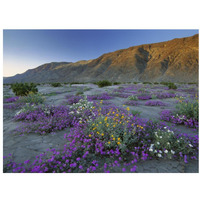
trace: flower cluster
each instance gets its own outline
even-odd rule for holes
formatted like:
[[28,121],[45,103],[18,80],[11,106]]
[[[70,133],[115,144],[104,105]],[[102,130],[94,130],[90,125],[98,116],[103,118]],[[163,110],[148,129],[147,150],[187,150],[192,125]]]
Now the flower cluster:
[[137,96],[139,100],[147,100],[152,98],[151,95],[147,94],[141,94],[143,95],[139,95]]
[[98,100],[108,100],[112,98],[108,93],[101,93],[103,94],[89,95],[88,94],[87,98],[89,101]]
[[[93,104],[93,102],[89,101],[85,98],[86,99],[81,99],[76,103],[74,103],[71,107],[70,105],[70,110],[69,114],[72,116],[73,116],[74,120],[76,120],[80,123],[86,123],[87,121],[91,121],[92,119],[93,117],[94,119],[95,113],[94,114],[93,110],[95,107]],[[101,102],[102,104],[102,101]]]
[[3,100],[5,104],[6,103],[9,103],[16,102],[19,98],[20,97],[17,96],[13,97],[7,98]]
[[183,137],[179,135],[175,135],[174,132],[164,127],[164,129],[162,130],[158,129],[155,133],[154,131],[154,139],[152,144],[150,145],[149,150],[150,154],[153,156],[155,156],[161,158],[166,158],[170,159],[180,157],[178,158],[184,157],[184,161],[187,162],[186,158],[187,156],[188,155],[193,156],[197,155],[195,153],[195,148],[197,148],[193,146],[196,146],[195,142],[191,142],[193,141],[187,137]]
[[138,106],[139,104],[139,102],[138,101],[130,100],[129,101],[125,101],[124,103],[125,105],[134,106]]
[[80,99],[83,99],[83,96],[79,96],[71,95],[70,96],[66,96],[67,100],[67,104],[70,104],[71,105],[75,103],[78,103]]
[[[9,166],[12,172],[73,172],[127,172],[135,172],[137,168],[136,164],[140,160],[145,160],[150,159],[154,156],[158,158],[169,154],[174,158],[179,158],[186,159],[186,156],[192,156],[193,160],[198,154],[198,136],[194,139],[185,136],[175,135],[172,131],[168,130],[163,123],[157,123],[150,121],[141,119],[132,115],[129,108],[121,108],[114,106],[107,106],[87,107],[86,103],[82,104],[89,109],[91,109],[94,114],[92,121],[86,121],[85,123],[75,120],[71,120],[71,125],[70,134],[65,134],[66,144],[63,150],[57,151],[54,149],[48,150],[43,154],[39,155],[33,163],[24,160],[24,164],[11,162],[5,167],[8,171]],[[65,116],[71,116],[70,111],[66,107],[58,108],[54,107],[45,111],[41,109],[37,110],[39,116],[51,116],[51,120],[54,118],[55,110],[62,110],[64,115],[59,112],[59,116],[56,114],[56,119],[60,116],[66,125]],[[30,118],[33,120],[37,121],[37,116],[38,115],[34,115],[36,118]],[[181,145],[177,145],[179,139]],[[171,146],[169,148],[167,142],[169,142]],[[50,113],[46,112],[50,109]],[[44,117],[45,120],[50,119]],[[181,149],[187,149],[184,151]]]
[[73,119],[73,117],[69,114],[70,110],[65,106],[39,106],[41,107],[29,106],[33,108],[28,109],[25,111],[23,110],[18,112],[15,116],[15,120],[21,121],[25,122],[21,124],[21,125],[16,131],[17,133],[22,134],[33,132],[41,134],[45,134],[54,132],[58,130],[62,130],[63,129],[71,126]]
[[147,101],[145,104],[145,106],[166,106],[166,104],[160,101]]
[[197,120],[193,118],[189,118],[189,120],[186,115],[184,115],[174,114],[172,111],[168,110],[163,110],[161,113],[160,117],[161,119],[162,120],[171,122],[175,124],[184,124],[186,126],[193,128],[198,128],[199,124]]
[[170,93],[166,93],[168,92],[164,93],[157,93],[156,95],[158,99],[172,98],[175,98],[176,96],[176,94]]

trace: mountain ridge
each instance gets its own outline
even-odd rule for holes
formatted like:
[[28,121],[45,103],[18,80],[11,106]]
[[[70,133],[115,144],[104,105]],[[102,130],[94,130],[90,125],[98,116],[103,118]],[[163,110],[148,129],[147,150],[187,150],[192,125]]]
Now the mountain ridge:
[[198,82],[199,54],[199,34],[194,35],[194,36],[182,38],[175,38],[175,39],[163,42],[133,46],[125,49],[116,50],[116,51],[104,54],[95,59],[78,61],[73,63],[71,62],[54,62],[41,65],[33,69],[30,69],[23,73],[4,79],[4,83],[23,82],[36,82],[40,83],[45,82],[94,82],[105,79],[112,81],[120,81],[124,82],[129,81],[157,81],[186,82]]

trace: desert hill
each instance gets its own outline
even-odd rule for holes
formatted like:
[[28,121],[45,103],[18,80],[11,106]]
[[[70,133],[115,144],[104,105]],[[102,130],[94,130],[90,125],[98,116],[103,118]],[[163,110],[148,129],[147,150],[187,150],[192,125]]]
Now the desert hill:
[[24,73],[20,74],[4,79],[4,83],[23,82],[39,82],[37,83],[46,82],[93,82],[106,79],[112,81],[120,81],[124,82],[133,81],[153,81],[190,82],[198,82],[199,54],[199,36],[198,34],[191,37],[175,39],[168,41],[159,43],[139,45],[109,53],[104,54],[96,59],[85,61],[79,61],[74,63],[70,62],[54,62],[45,64],[33,69],[28,70]]

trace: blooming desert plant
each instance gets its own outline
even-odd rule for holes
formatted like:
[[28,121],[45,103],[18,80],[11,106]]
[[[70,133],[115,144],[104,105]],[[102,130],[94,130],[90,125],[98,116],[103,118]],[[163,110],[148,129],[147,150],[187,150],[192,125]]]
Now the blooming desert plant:
[[164,127],[164,129],[163,130],[159,129],[154,132],[154,136],[153,143],[151,144],[149,149],[150,153],[152,156],[161,157],[172,159],[174,156],[178,156],[182,157],[185,155],[191,155],[191,156],[195,155],[195,149],[194,144],[190,144],[192,143],[188,138],[175,135],[174,132]]
[[26,96],[22,97],[18,100],[19,103],[23,103],[38,104],[42,104],[44,102],[45,98],[40,94],[39,93],[35,94],[31,92]]
[[148,101],[144,104],[147,106],[165,106],[166,104],[160,101]]

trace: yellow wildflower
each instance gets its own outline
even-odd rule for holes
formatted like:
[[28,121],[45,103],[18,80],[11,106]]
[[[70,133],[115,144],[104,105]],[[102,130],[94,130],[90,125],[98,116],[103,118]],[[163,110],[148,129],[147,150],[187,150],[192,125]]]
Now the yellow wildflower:
[[104,136],[104,133],[103,133],[100,135]]
[[114,137],[112,134],[111,137]]
[[110,141],[107,143],[110,144]]
[[89,134],[89,137],[91,137],[91,134]]
[[112,139],[115,140],[114,136]]
[[129,107],[126,108],[128,112],[129,110],[130,112],[130,108]]
[[121,142],[117,142],[118,146],[120,143]]
[[120,138],[118,138],[118,141],[120,141]]

